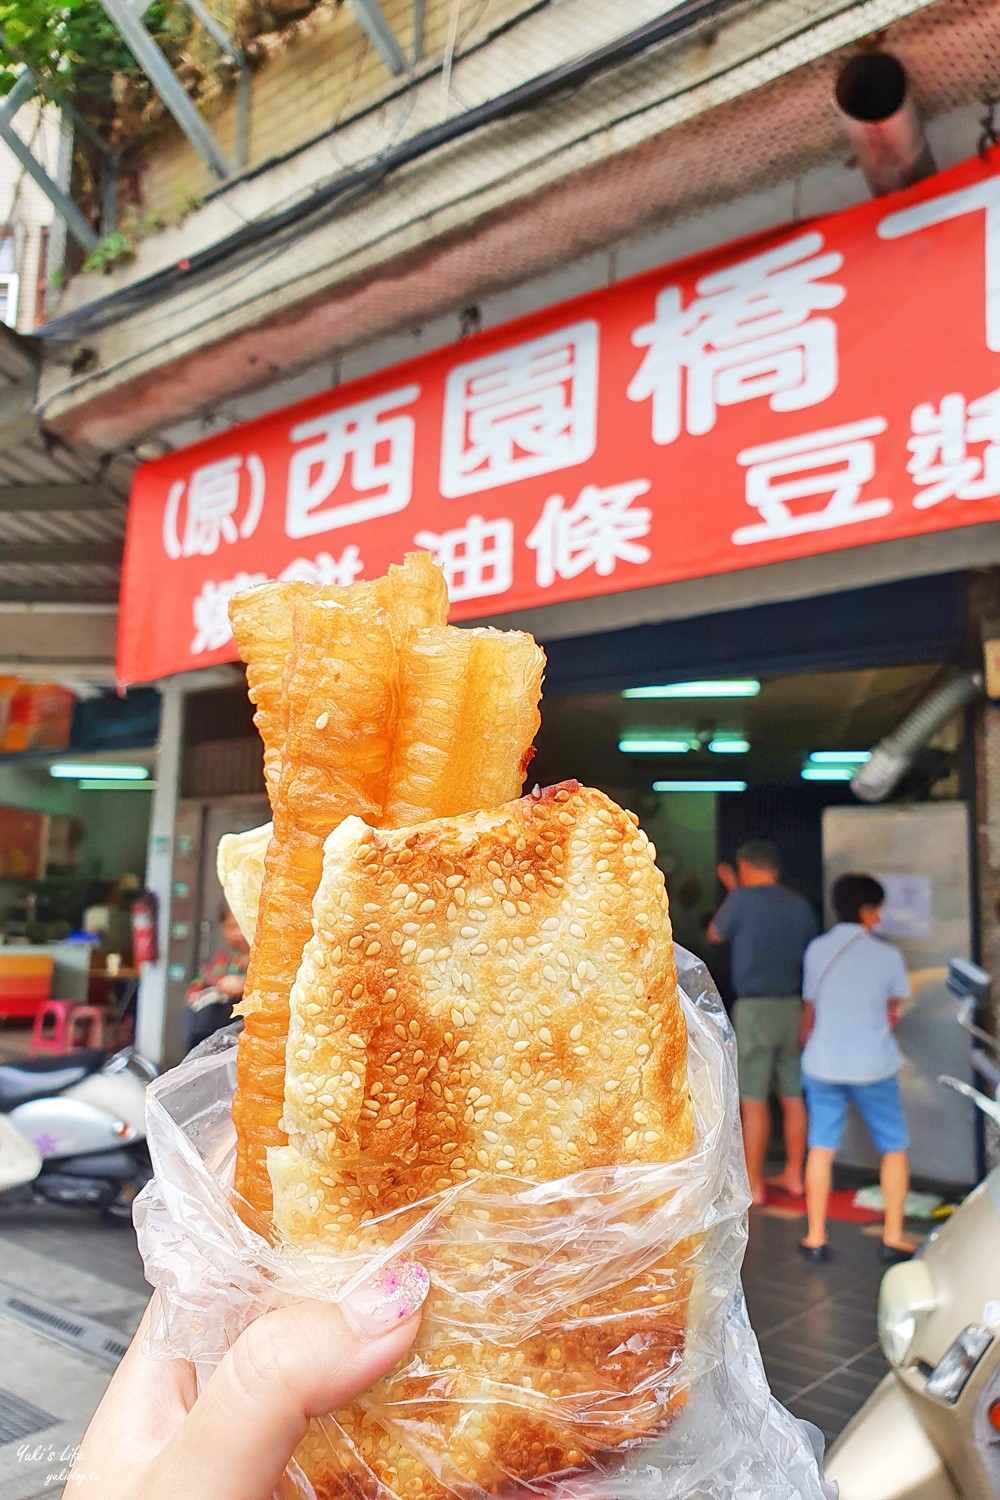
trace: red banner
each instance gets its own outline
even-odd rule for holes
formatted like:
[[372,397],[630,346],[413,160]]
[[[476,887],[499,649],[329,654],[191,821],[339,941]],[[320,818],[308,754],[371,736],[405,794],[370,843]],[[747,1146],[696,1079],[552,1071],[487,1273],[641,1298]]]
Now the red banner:
[[379,574],[414,546],[431,550],[447,573],[455,618],[462,619],[712,574],[1000,518],[1000,150],[891,197],[749,240],[608,288],[306,401],[139,468],[132,493],[121,601],[119,675],[127,683],[235,658],[226,609],[230,595],[255,580],[281,575],[337,584]]

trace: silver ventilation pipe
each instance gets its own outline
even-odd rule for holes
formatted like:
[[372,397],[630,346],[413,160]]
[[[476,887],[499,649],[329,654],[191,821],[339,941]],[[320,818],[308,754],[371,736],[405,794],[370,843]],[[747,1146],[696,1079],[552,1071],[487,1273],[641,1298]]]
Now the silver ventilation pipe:
[[951,716],[981,693],[984,683],[979,673],[962,673],[936,689],[904,719],[897,729],[882,739],[873,750],[869,761],[858,769],[851,782],[852,791],[860,800],[870,803],[881,802],[889,796],[911,765],[916,754]]
[[896,57],[886,52],[872,51],[855,54],[842,69],[835,84],[835,96],[848,140],[873,194],[878,196],[910,185],[933,173],[936,169],[913,99],[905,69]]

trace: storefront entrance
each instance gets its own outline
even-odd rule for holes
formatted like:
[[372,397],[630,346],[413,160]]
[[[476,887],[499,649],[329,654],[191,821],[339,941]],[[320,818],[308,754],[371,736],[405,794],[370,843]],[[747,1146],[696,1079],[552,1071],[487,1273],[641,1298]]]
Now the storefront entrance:
[[[908,1062],[903,1081],[911,1118],[915,1173],[942,1182],[970,1182],[975,1176],[974,1141],[966,1107],[935,1084],[942,1070],[968,1078],[968,1047],[943,982],[949,956],[970,953],[972,927],[967,828],[971,770],[962,712],[955,713],[923,746],[886,805],[865,805],[851,791],[850,778],[879,741],[965,663],[965,590],[961,577],[947,576],[554,643],[534,777],[543,783],[571,776],[600,786],[637,813],[655,845],[669,888],[676,937],[707,961],[726,999],[731,999],[725,951],[708,943],[706,928],[724,893],[715,870],[749,837],[773,839],[782,851],[784,880],[804,893],[823,917],[829,881],[849,868],[871,872],[890,889],[885,936],[902,946],[913,980],[915,1003],[900,1031]],[[860,1132],[848,1141],[846,1159],[867,1166],[871,1151]]]

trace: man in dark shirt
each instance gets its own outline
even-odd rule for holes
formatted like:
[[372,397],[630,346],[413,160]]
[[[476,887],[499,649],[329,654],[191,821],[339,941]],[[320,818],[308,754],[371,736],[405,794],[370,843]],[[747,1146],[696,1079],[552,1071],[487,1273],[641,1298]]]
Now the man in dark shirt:
[[764,1165],[770,1133],[769,1098],[774,1088],[782,1103],[786,1164],[775,1184],[794,1196],[802,1196],[807,1122],[801,1087],[799,1036],[803,953],[819,928],[807,899],[780,884],[780,858],[776,845],[766,840],[751,840],[738,850],[736,871],[721,865],[720,877],[730,890],[710,925],[707,936],[715,943],[729,942],[733,982],[736,993],[735,1022],[744,1142],[750,1186],[755,1205],[765,1202]]

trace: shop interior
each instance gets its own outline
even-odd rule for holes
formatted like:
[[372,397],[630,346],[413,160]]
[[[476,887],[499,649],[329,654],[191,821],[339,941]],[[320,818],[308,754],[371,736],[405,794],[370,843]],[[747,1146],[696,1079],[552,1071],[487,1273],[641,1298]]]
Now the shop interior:
[[[155,788],[155,744],[158,710],[157,694],[141,691],[125,701],[110,693],[80,697],[61,689],[15,686],[7,696],[3,751],[0,755],[0,1021],[5,1027],[5,1047],[18,1022],[33,1028],[48,1000],[100,1007],[102,1015],[73,1035],[73,1043],[105,1043],[103,1016],[119,1021],[134,998],[138,975],[133,962],[132,905],[144,888],[152,793]],[[64,1019],[52,1012],[45,1024]]]
[[0,933],[5,943],[59,941],[80,928],[88,909],[107,905],[117,887],[141,889],[145,868],[151,798],[155,786],[153,752],[144,750],[82,754],[64,752],[41,758],[0,760]]
[[[724,894],[716,873],[720,860],[731,861],[740,842],[751,837],[770,837],[782,848],[785,880],[808,896],[819,913],[823,908],[822,821],[826,807],[858,805],[849,785],[856,770],[870,759],[871,749],[938,686],[947,670],[940,662],[907,666],[793,674],[769,678],[713,678],[575,695],[546,694],[544,720],[531,775],[543,784],[569,775],[600,788],[636,813],[656,847],[667,881],[676,936],[685,946],[718,968],[719,956],[708,946],[705,928]],[[955,715],[923,750],[893,796],[904,801],[953,800],[960,795],[963,771],[961,715]]]

